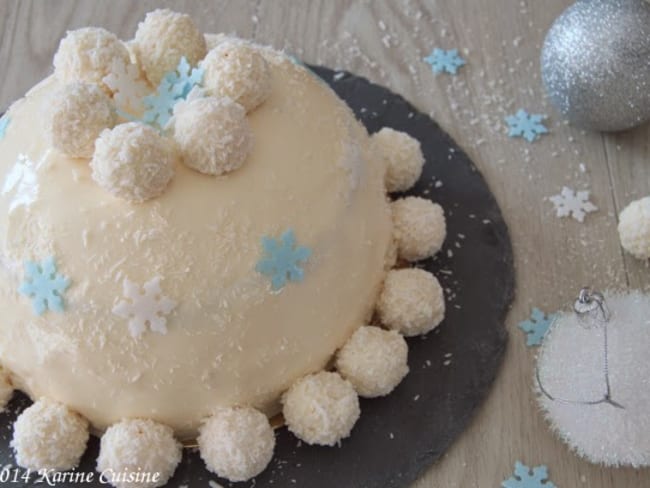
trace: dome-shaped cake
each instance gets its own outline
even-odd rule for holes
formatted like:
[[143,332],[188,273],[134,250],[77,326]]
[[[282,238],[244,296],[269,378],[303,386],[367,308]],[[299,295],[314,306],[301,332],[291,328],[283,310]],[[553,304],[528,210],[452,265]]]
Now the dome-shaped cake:
[[[104,57],[101,69],[113,68],[97,87],[108,95],[115,116],[102,122],[86,110],[79,90],[64,90],[68,84],[95,79],[103,73],[84,73],[82,81],[55,71],[7,111],[0,155],[0,363],[12,385],[35,399],[47,399],[86,419],[95,433],[142,418],[141,440],[127,439],[123,428],[105,445],[147,446],[147,440],[172,433],[179,440],[195,439],[200,429],[216,412],[239,407],[256,409],[270,417],[281,411],[282,395],[303,378],[330,368],[336,353],[357,330],[370,322],[396,247],[384,175],[389,163],[345,104],[320,79],[282,53],[247,42],[247,49],[234,49],[211,70],[239,62],[238,52],[260,56],[268,77],[260,103],[248,111],[234,100],[203,89],[201,63],[191,66],[183,52],[183,35],[192,28],[185,17],[158,13],[171,30],[182,20],[174,53],[163,56],[165,63],[178,62],[178,67],[163,76],[158,86],[149,85],[160,69],[135,37],[131,65]],[[56,142],[77,135],[97,138],[92,158],[65,153],[65,145]],[[169,447],[155,455],[177,463],[173,441],[166,441]],[[112,452],[110,465],[133,465]],[[58,130],[52,132],[52,105],[57,106]],[[334,391],[312,393],[333,398]],[[90,48],[66,45],[67,50]],[[163,469],[169,478],[174,466]],[[438,321],[421,327],[429,331]]]

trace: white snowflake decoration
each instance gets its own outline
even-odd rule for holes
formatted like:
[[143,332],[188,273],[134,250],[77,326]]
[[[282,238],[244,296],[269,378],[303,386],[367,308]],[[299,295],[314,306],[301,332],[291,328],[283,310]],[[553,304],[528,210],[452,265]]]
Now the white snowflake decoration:
[[115,59],[113,63],[110,73],[103,78],[103,82],[114,92],[114,98],[118,111],[122,114],[140,114],[143,110],[143,97],[151,91],[146,82],[142,79],[137,65],[130,63],[127,65],[121,60]]
[[167,333],[166,316],[170,314],[177,304],[162,294],[160,283],[161,277],[155,277],[141,287],[126,278],[123,283],[123,294],[126,299],[119,302],[112,310],[113,314],[128,320],[129,331],[133,337],[139,337],[148,327],[153,331],[163,334]]
[[567,217],[571,216],[577,221],[582,223],[587,213],[594,212],[599,209],[589,201],[590,191],[576,191],[564,186],[560,194],[548,198],[554,205],[557,217]]

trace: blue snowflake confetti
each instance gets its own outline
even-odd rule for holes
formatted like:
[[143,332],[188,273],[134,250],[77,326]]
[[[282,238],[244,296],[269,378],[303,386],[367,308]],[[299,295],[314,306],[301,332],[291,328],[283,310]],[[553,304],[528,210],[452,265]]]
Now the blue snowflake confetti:
[[204,74],[204,69],[200,67],[192,68],[187,60],[183,55],[175,71],[168,72],[164,77],[171,85],[171,90],[177,98],[185,99],[193,88],[196,86],[201,86]]
[[509,130],[508,135],[511,137],[523,137],[529,142],[533,142],[540,135],[548,133],[548,129],[542,124],[542,122],[546,116],[539,114],[528,114],[524,109],[519,109],[516,114],[508,116],[505,119],[508,125]]
[[502,488],[557,488],[552,482],[548,481],[548,470],[546,466],[539,466],[531,468],[518,461],[515,463],[514,476],[502,482]]
[[39,263],[31,261],[25,261],[24,265],[25,271],[25,280],[19,288],[19,293],[31,298],[34,314],[41,315],[47,310],[58,312],[63,312],[64,308],[63,298],[63,294],[70,285],[69,279],[59,274],[53,257],[49,257]]
[[201,86],[204,70],[200,67],[192,68],[185,57],[182,57],[176,69],[165,74],[157,88],[156,92],[143,98],[143,102],[145,106],[145,110],[142,121],[151,125],[156,125],[162,129],[165,127],[172,115],[174,106],[179,100],[186,98],[194,86]]
[[309,248],[301,246],[296,246],[296,238],[293,230],[290,229],[283,233],[279,240],[267,237],[262,237],[262,243],[264,254],[263,258],[256,264],[256,270],[260,273],[270,277],[273,290],[279,290],[285,286],[288,280],[296,282],[302,281],[304,276],[304,271],[299,267],[299,263],[305,263],[312,253]]
[[518,324],[518,327],[527,334],[527,341],[526,343],[529,347],[542,345],[541,344],[547,331],[553,322],[556,316],[554,314],[548,315],[539,309],[534,307],[530,318]]
[[0,140],[4,138],[7,128],[10,122],[10,117],[6,115],[0,118]]
[[437,74],[445,72],[456,76],[458,68],[466,64],[465,60],[460,57],[457,49],[445,50],[439,48],[435,48],[430,55],[424,58],[424,61],[430,64],[433,73]]

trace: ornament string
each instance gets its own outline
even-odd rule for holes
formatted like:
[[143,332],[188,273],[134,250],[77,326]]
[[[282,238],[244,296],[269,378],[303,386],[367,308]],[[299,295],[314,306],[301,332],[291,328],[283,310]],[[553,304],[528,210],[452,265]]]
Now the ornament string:
[[[610,320],[611,316],[603,295],[588,288],[583,288],[574,304],[573,308],[580,321],[586,327],[590,329],[591,325],[588,321],[588,318],[592,318],[602,327],[603,331],[604,363],[604,375],[606,391],[603,397],[597,400],[587,401],[573,400],[557,397],[549,393],[542,383],[539,367],[536,368],[536,379],[540,390],[542,394],[552,401],[568,404],[585,405],[591,405],[608,404],[616,408],[625,409],[621,404],[613,400],[609,372],[608,328],[608,324]],[[551,329],[555,324],[553,322]]]

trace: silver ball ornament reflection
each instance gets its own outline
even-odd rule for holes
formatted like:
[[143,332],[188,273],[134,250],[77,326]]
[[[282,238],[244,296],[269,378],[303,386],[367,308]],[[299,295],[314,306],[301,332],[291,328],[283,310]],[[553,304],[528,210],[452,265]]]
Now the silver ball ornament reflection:
[[558,17],[547,34],[542,51],[541,60],[542,79],[551,100],[570,122],[577,126],[603,131],[618,131],[633,127],[650,120],[650,2],[646,0],[579,0]]

